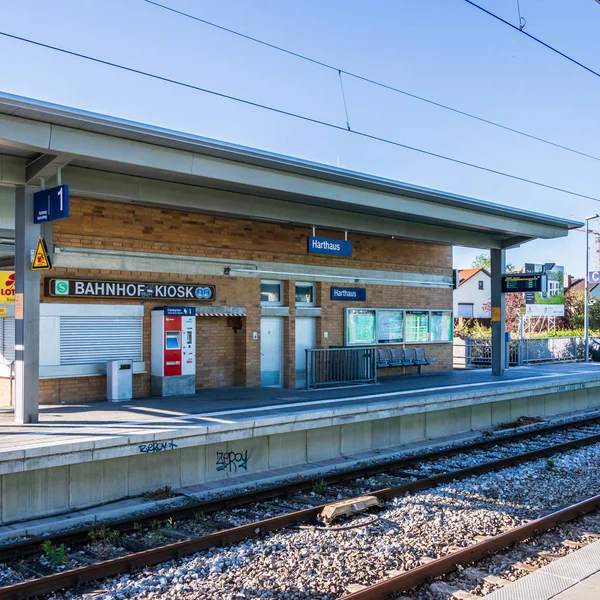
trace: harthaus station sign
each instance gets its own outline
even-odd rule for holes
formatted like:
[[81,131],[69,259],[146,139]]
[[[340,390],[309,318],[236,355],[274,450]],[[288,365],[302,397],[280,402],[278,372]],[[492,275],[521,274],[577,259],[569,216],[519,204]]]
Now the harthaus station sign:
[[352,242],[345,240],[332,239],[312,236],[307,237],[307,252],[309,253],[333,255],[337,256],[352,257]]
[[158,299],[181,300],[211,301],[215,299],[216,295],[215,285],[204,285],[173,283],[152,283],[133,281],[112,281],[45,278],[45,296],[64,298],[99,298]]

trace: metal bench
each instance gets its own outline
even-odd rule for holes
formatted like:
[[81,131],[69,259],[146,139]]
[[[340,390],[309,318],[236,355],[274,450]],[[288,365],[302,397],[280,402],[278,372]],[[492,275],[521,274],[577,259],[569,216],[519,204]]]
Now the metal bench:
[[422,367],[436,363],[436,358],[426,358],[425,349],[421,348],[377,348],[377,360],[376,362],[377,368],[396,367],[403,366],[405,367],[414,366],[418,367],[419,374],[422,373]]
[[392,359],[392,355],[390,349],[386,348],[382,349],[378,348],[377,351],[377,357],[376,364],[377,368],[382,368],[389,367]]

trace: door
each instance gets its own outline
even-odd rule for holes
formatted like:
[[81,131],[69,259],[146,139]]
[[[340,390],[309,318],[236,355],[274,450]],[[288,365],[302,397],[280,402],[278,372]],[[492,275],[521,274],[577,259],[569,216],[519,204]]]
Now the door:
[[316,345],[316,318],[303,317],[296,318],[295,347],[296,388],[304,388],[306,384],[306,349],[314,349]]
[[261,336],[260,340],[261,362],[261,386],[266,387],[281,387],[283,375],[283,318],[279,317],[263,317],[261,320]]

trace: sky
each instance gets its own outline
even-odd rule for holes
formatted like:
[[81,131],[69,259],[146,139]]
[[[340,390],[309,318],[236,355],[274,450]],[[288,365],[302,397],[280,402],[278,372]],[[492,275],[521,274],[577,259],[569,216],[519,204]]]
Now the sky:
[[[509,179],[334,129],[58,53],[0,36],[0,90],[7,92],[244,145],[516,207],[577,220],[600,211],[600,162],[525,138],[344,75],[343,82],[350,128],[597,198],[589,200]],[[600,121],[597,115],[600,79],[460,0],[251,0],[161,0],[164,4],[349,71],[599,157]],[[346,119],[338,73],[164,10],[143,0],[27,0],[0,0],[0,31],[15,34],[345,127]],[[600,3],[593,0],[519,0],[526,31],[600,72]],[[585,234],[576,231],[559,240],[531,242],[506,253],[511,264],[556,262],[573,275],[584,274]],[[518,25],[517,0],[479,0],[479,4]],[[468,267],[479,250],[455,248],[455,268]],[[590,262],[594,267],[594,238],[590,237]],[[590,227],[600,230],[600,221],[593,220]]]

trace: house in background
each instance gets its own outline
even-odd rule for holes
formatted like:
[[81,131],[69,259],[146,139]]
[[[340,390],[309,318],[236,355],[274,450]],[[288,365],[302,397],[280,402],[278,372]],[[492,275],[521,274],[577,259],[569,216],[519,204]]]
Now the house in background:
[[[569,290],[574,292],[578,291],[584,294],[585,290],[585,278],[575,278],[569,277],[568,280]],[[596,283],[589,283],[589,292],[590,302],[597,300],[600,296],[600,284]]]
[[455,319],[476,319],[485,325],[489,325],[490,319],[491,279],[490,274],[484,267],[458,270],[459,284],[458,288],[454,290],[454,315]]

